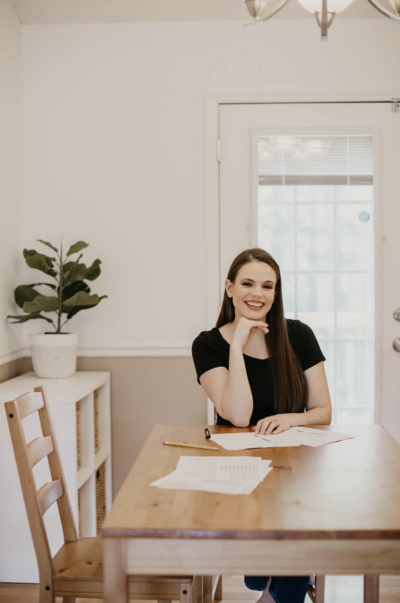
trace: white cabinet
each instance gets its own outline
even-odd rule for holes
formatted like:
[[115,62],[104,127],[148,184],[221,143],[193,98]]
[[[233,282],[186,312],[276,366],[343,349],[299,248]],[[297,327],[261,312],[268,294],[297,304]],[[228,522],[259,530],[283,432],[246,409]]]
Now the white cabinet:
[[[44,386],[46,390],[75,520],[81,536],[96,536],[107,511],[111,505],[111,431],[110,408],[110,376],[108,372],[77,372],[73,377],[66,379],[40,379],[32,372],[0,384],[0,582],[20,582],[31,583],[39,581],[36,559],[30,533],[3,402],[10,401],[40,385]],[[46,513],[44,518],[53,556],[64,541],[56,503]],[[42,435],[38,415],[35,413],[22,421],[27,442]],[[33,469],[37,488],[51,479],[46,457]]]

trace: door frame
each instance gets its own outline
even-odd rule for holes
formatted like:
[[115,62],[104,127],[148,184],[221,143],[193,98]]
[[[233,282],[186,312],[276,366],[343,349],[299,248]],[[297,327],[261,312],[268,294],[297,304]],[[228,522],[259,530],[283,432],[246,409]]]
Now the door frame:
[[[220,273],[220,164],[218,159],[220,132],[220,107],[227,104],[231,105],[272,104],[290,104],[319,103],[323,104],[346,103],[384,103],[390,105],[393,98],[400,98],[400,91],[388,93],[339,94],[279,95],[264,95],[206,94],[206,101],[206,251],[206,328],[211,329],[215,324],[219,309],[220,291],[222,284],[223,277]],[[375,351],[376,370],[375,375],[375,422],[380,424],[381,414],[381,403],[380,396],[381,390],[379,353],[381,345],[380,313],[375,325],[376,346]],[[385,230],[383,220],[383,212],[376,213],[374,207],[374,212],[377,219],[375,230],[375,258],[380,261],[381,255],[381,244],[385,237]],[[207,416],[208,424],[214,424],[214,407],[209,399],[207,405]],[[374,143],[374,163],[378,159],[376,155],[379,142],[378,136]],[[380,312],[381,304],[375,293],[375,311]],[[377,188],[379,196],[379,182],[377,182]],[[255,214],[252,208],[251,215]]]

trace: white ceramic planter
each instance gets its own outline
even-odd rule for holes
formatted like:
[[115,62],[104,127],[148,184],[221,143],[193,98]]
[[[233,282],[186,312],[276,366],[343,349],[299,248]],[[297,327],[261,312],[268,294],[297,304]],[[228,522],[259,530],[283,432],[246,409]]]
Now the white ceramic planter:
[[76,371],[77,348],[78,342],[78,334],[35,334],[30,336],[30,342],[33,366],[36,375],[41,378],[66,378],[72,376]]

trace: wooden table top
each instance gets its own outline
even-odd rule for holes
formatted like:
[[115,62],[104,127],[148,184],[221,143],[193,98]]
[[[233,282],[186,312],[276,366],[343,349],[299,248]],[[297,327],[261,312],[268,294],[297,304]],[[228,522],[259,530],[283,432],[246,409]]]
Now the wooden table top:
[[[400,539],[400,445],[379,425],[359,427],[313,426],[322,429],[360,435],[356,438],[315,448],[305,446],[234,451],[209,452],[198,450],[163,446],[163,440],[205,445],[204,426],[155,426],[114,502],[102,528],[102,537],[160,538],[302,539]],[[259,456],[265,459],[272,459],[273,470],[250,495],[232,495],[204,492],[159,489],[148,484],[174,470],[181,455]],[[251,430],[217,426],[208,428],[213,433],[242,432]]]

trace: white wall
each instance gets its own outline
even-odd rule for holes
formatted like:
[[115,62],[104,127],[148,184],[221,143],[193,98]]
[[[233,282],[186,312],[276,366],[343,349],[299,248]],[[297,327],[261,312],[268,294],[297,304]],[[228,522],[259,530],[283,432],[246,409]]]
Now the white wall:
[[22,248],[21,185],[21,109],[22,29],[11,0],[0,0],[0,284],[1,288],[0,305],[0,365],[16,357],[21,346],[21,329],[8,325],[5,318],[9,314],[16,314],[17,309],[14,301],[13,290],[20,283]]
[[[388,99],[400,89],[400,27],[386,19],[360,20],[337,20],[329,32],[329,43],[321,43],[315,21],[274,21],[250,31],[237,22],[195,22],[105,25],[36,26],[24,27],[24,102],[23,235],[25,246],[32,246],[37,237],[57,242],[63,235],[66,244],[81,238],[91,243],[86,257],[103,259],[103,275],[94,285],[94,291],[111,296],[101,306],[74,319],[71,328],[80,332],[82,345],[97,349],[136,346],[143,344],[189,345],[195,335],[205,327],[205,167],[206,93],[339,94],[388,93]],[[28,330],[43,328],[39,324],[30,324]]]

